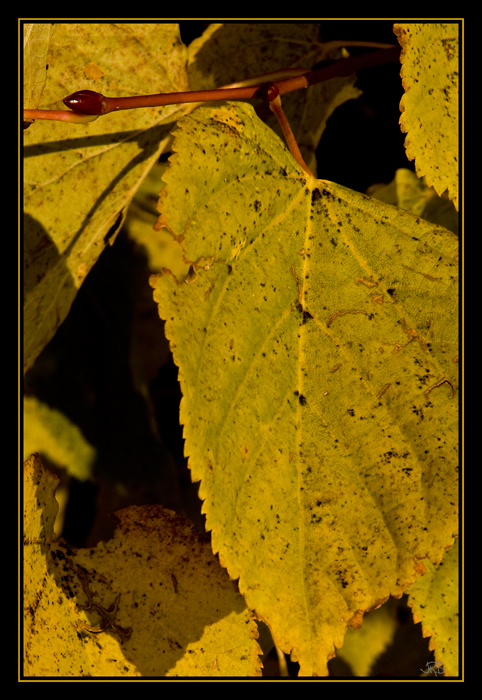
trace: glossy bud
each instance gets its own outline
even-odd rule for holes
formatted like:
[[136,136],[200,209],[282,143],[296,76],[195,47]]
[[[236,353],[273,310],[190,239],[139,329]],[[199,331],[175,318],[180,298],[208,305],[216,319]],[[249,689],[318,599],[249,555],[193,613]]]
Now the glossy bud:
[[99,115],[103,113],[104,99],[103,95],[91,90],[81,90],[70,95],[63,100],[65,105],[76,112],[86,115]]
[[273,101],[279,94],[279,90],[277,84],[272,82],[267,82],[260,86],[259,90],[256,92],[256,96],[269,102]]
[[268,100],[270,102],[279,96],[279,91],[278,87],[276,83],[269,83],[266,87],[266,96]]

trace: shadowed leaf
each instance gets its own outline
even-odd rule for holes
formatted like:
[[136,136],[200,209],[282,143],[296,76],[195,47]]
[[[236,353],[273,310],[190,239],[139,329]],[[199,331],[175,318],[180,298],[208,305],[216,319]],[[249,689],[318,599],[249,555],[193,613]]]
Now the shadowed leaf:
[[[283,68],[309,68],[327,58],[340,58],[349,54],[344,50],[331,48],[319,41],[320,25],[316,23],[289,23],[211,24],[201,36],[190,44],[188,70],[191,89],[210,89]],[[298,90],[283,96],[283,108],[305,161],[312,171],[316,172],[316,161],[315,152],[328,119],[338,106],[361,95],[361,90],[355,87],[356,74],[340,77],[311,86],[309,90]],[[267,105],[258,103],[257,110],[264,120],[278,135],[282,135],[279,123]]]

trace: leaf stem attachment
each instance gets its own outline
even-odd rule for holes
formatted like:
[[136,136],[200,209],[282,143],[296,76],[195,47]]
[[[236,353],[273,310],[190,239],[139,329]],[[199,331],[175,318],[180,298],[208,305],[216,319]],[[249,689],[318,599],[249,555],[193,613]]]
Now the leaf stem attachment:
[[307,174],[314,178],[313,173],[306,164],[302,156],[288,120],[282,108],[278,85],[275,83],[269,83],[263,86],[263,91],[269,103],[270,110],[274,113],[277,118],[283,132],[286,142],[291,153],[300,166],[304,169]]

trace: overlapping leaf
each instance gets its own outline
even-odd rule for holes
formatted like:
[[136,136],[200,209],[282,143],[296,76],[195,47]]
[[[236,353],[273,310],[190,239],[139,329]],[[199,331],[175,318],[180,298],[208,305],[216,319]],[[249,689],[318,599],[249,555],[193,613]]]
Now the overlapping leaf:
[[458,584],[459,572],[458,561],[459,555],[458,538],[450,551],[446,553],[442,561],[436,566],[427,561],[427,571],[422,579],[416,581],[409,589],[409,603],[412,608],[415,622],[421,622],[424,636],[430,637],[430,649],[434,650],[436,662],[442,665],[445,676],[456,676],[459,672],[459,588]]
[[46,456],[52,462],[61,467],[65,468],[70,475],[81,481],[92,478],[93,472],[93,466],[96,456],[96,451],[82,433],[78,426],[71,422],[66,415],[42,402],[34,396],[25,396],[23,404],[23,417],[24,421],[23,440],[23,452],[24,456],[39,452]]
[[376,184],[367,189],[367,194],[387,203],[408,210],[426,220],[444,227],[458,235],[459,227],[459,217],[452,202],[445,198],[437,195],[432,188],[427,187],[423,179],[419,179],[415,173],[405,168],[396,170],[394,180],[388,184]]
[[458,126],[459,104],[459,29],[456,23],[414,23],[410,24],[394,24],[394,31],[402,48],[401,60],[402,64],[401,75],[405,93],[402,98],[400,124],[402,131],[407,133],[405,144],[408,159],[414,160],[418,177],[426,176],[428,186],[433,186],[440,196],[446,191],[458,211],[458,182],[459,160],[458,148],[459,132]]
[[[202,36],[192,42],[189,48],[189,61],[188,70],[191,89],[210,89],[285,68],[300,67],[308,69],[321,60],[349,55],[338,49],[329,49],[329,45],[320,43],[319,39],[320,25],[316,23],[284,23],[211,24]],[[314,85],[308,90],[299,90],[283,96],[283,107],[305,161],[312,171],[316,172],[316,161],[315,152],[328,119],[338,106],[361,95],[361,91],[355,87],[356,75],[352,74]],[[258,112],[272,129],[281,136],[281,128],[267,105],[257,105]]]
[[175,155],[161,196],[159,225],[171,230],[193,268],[187,282],[179,285],[170,273],[158,276],[151,282],[180,373],[183,395],[181,417],[193,480],[201,480],[200,492],[214,548],[256,613],[268,623],[278,646],[301,662],[301,675],[325,675],[327,660],[342,643],[347,625],[358,626],[365,611],[380,604],[390,594],[399,595],[415,578],[420,558],[438,562],[457,532],[457,327],[457,239],[449,231],[330,182],[309,178],[296,164],[277,137],[258,120],[250,106],[203,107],[182,121],[175,140]]
[[43,467],[35,454],[24,465],[25,492],[24,505],[24,672],[26,676],[70,677],[75,676],[255,676],[260,674],[259,647],[256,641],[257,629],[241,596],[213,555],[207,538],[192,530],[189,521],[159,506],[129,507],[114,515],[117,525],[114,538],[91,549],[76,549],[63,542],[56,542],[53,530],[57,508],[54,493],[58,480]]
[[23,103],[25,109],[36,109],[40,101],[47,77],[47,69],[46,62],[52,26],[50,23],[40,24],[34,24],[30,23],[24,25],[23,30],[24,75],[23,94]]
[[[36,121],[24,134],[25,217],[24,222],[24,368],[28,369],[67,314],[78,289],[105,246],[119,228],[126,208],[142,180],[163,150],[174,113],[182,111],[182,105],[122,112],[106,116],[86,125],[76,125],[50,121]],[[63,109],[63,97],[81,88],[93,89],[109,96],[187,90],[186,64],[187,51],[180,41],[178,25],[169,24],[66,24],[55,25],[47,53],[47,79],[39,109]],[[27,83],[39,81],[29,73],[25,78]],[[29,62],[25,69],[29,72],[33,63]]]
[[369,676],[376,661],[392,642],[397,628],[396,611],[393,598],[377,609],[372,611],[364,619],[361,629],[349,629],[345,638],[344,644],[336,656],[343,659],[350,667],[354,676],[361,677]]

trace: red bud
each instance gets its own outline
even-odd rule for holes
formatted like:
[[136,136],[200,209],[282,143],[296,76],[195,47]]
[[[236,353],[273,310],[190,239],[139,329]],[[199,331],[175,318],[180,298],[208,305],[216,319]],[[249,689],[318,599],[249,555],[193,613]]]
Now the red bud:
[[273,101],[279,94],[279,90],[277,84],[273,82],[267,82],[260,86],[260,87],[254,96],[265,100],[269,102]]
[[104,101],[103,95],[91,90],[81,90],[70,95],[63,100],[64,104],[71,109],[83,115],[99,115],[103,113]]

